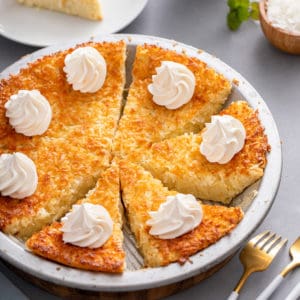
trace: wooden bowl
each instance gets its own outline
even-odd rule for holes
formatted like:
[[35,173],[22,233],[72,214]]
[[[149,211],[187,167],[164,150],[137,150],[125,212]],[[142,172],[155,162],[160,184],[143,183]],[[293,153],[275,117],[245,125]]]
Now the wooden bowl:
[[280,28],[274,27],[268,19],[267,14],[267,0],[264,0],[259,2],[260,18],[260,23],[263,31],[266,37],[270,42],[273,45],[277,48],[285,52],[292,54],[300,55],[300,35],[294,34],[290,32]]

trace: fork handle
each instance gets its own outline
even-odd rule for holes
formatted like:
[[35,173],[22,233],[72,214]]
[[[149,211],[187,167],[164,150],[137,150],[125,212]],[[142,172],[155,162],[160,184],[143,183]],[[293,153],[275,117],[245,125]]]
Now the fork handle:
[[234,300],[238,299],[239,295],[236,291],[232,291],[232,292],[228,298],[226,299],[229,300]]
[[269,298],[277,288],[283,280],[284,277],[280,274],[279,273],[267,287],[256,299],[257,300],[265,300],[269,299]]

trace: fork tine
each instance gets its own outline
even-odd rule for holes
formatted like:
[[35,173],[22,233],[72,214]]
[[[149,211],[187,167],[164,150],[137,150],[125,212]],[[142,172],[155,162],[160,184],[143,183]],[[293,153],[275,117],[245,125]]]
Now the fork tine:
[[283,246],[287,243],[287,239],[285,239],[283,240],[270,250],[268,254],[272,256],[273,257],[275,257]]
[[269,252],[273,247],[278,242],[282,239],[280,235],[275,235],[275,237],[272,241],[268,246],[267,249],[264,250],[267,252]]
[[266,231],[264,232],[263,232],[260,234],[256,236],[249,241],[249,244],[252,244],[252,246],[255,246],[261,239],[267,235],[269,235],[270,231]]
[[265,250],[264,249],[269,243],[273,241],[273,240],[276,235],[276,233],[269,232],[271,233],[264,238],[264,239],[259,242],[258,242],[256,246],[261,250]]
[[[236,299],[240,291],[250,274],[254,272],[262,271],[267,269],[270,265],[279,251],[286,243],[288,239],[284,239],[275,233],[268,231],[266,231],[252,238],[246,245],[240,253],[240,260],[244,267],[244,272],[236,286],[232,295],[227,299]],[[265,249],[266,247],[269,252],[269,254]]]

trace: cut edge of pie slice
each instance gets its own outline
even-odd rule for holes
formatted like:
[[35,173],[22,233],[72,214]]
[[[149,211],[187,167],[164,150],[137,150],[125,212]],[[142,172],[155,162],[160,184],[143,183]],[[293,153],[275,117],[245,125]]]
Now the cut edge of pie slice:
[[114,223],[112,236],[108,240],[102,247],[94,249],[83,247],[79,247],[63,242],[63,234],[61,230],[62,224],[59,222],[55,222],[36,233],[26,242],[27,248],[36,254],[45,258],[68,266],[87,270],[104,272],[119,273],[124,271],[125,267],[125,253],[123,249],[122,217],[123,213],[120,198],[119,169],[115,163],[110,168],[104,171],[99,179],[95,188],[89,192],[85,198],[77,202],[77,204],[88,203],[103,205],[109,213]]
[[[121,118],[116,136],[115,153],[122,158],[126,157],[132,161],[139,161],[143,155],[150,147],[153,142],[157,142],[162,140],[188,132],[198,132],[209,119],[212,114],[218,113],[227,99],[231,91],[231,84],[225,77],[206,65],[204,62],[194,57],[189,57],[184,53],[178,53],[175,51],[161,48],[155,45],[144,44],[137,46],[135,59],[133,65],[133,81],[130,86],[129,92],[123,113]],[[193,96],[189,102],[176,110],[170,110],[153,102],[152,96],[148,90],[148,86],[152,81],[152,77],[156,72],[156,68],[160,66],[163,61],[173,61],[184,65],[194,73],[196,84]]]
[[100,3],[100,0],[63,0],[65,1],[57,0],[16,0],[21,4],[23,4],[31,7],[35,7],[47,9],[64,13],[81,17],[86,18],[92,20],[102,20],[103,16]]
[[151,172],[153,176],[161,180],[168,188],[176,190],[183,193],[190,193],[203,200],[210,200],[220,202],[227,204],[236,196],[253,183],[263,176],[264,171],[267,161],[267,153],[270,149],[264,130],[258,116],[258,112],[253,109],[244,101],[234,102],[221,112],[220,115],[229,115],[241,121],[246,131],[246,137],[245,144],[242,150],[235,155],[232,160],[225,164],[211,163],[201,154],[199,148],[202,141],[201,133],[196,134],[190,133],[156,143],[154,143],[141,163],[143,167]]
[[168,190],[159,180],[154,178],[151,173],[145,170],[139,165],[124,161],[120,161],[120,177],[123,202],[128,216],[131,229],[135,236],[137,245],[144,257],[144,261],[145,265],[151,267],[164,266],[174,262],[184,262],[192,255],[210,246],[229,233],[236,227],[243,217],[243,211],[238,207],[229,207],[214,205],[202,205],[203,213],[203,220],[194,230],[174,239],[166,240],[157,238],[149,234],[150,227],[146,223],[150,218],[149,211],[154,211],[158,210],[159,206],[166,201],[167,196],[179,194],[177,192]]

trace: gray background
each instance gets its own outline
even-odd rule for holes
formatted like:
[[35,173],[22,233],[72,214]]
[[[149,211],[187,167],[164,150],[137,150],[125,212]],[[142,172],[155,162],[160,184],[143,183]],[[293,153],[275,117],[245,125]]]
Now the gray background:
[[[129,26],[121,32],[128,33],[136,33],[153,35],[173,39],[205,50],[210,53],[215,55],[238,71],[255,87],[269,107],[277,124],[282,141],[284,162],[281,185],[273,207],[261,226],[257,229],[257,233],[267,229],[270,229],[289,239],[288,245],[279,255],[267,271],[253,274],[247,282],[242,291],[240,299],[245,300],[253,300],[258,294],[270,281],[289,261],[288,248],[291,244],[300,234],[300,211],[299,198],[300,158],[299,154],[300,140],[299,136],[300,120],[299,116],[300,104],[300,56],[293,56],[279,52],[266,41],[257,23],[251,22],[246,23],[236,32],[232,32],[227,29],[226,20],[227,7],[224,0],[212,0],[208,1],[192,0],[150,0],[142,14]],[[236,254],[233,259],[221,270],[211,277],[192,288],[169,298],[170,300],[189,299],[202,299],[213,300],[226,299],[238,280],[242,272],[242,267]],[[23,55],[38,49],[16,43],[0,37],[0,70],[13,63]],[[35,287],[13,273],[0,262],[0,271],[6,275],[29,299],[37,299],[52,300],[59,299]],[[0,274],[0,299],[26,299],[17,288],[10,283],[4,275]],[[278,300],[285,299],[287,294],[300,280],[300,270],[295,270],[285,281],[271,299]]]

